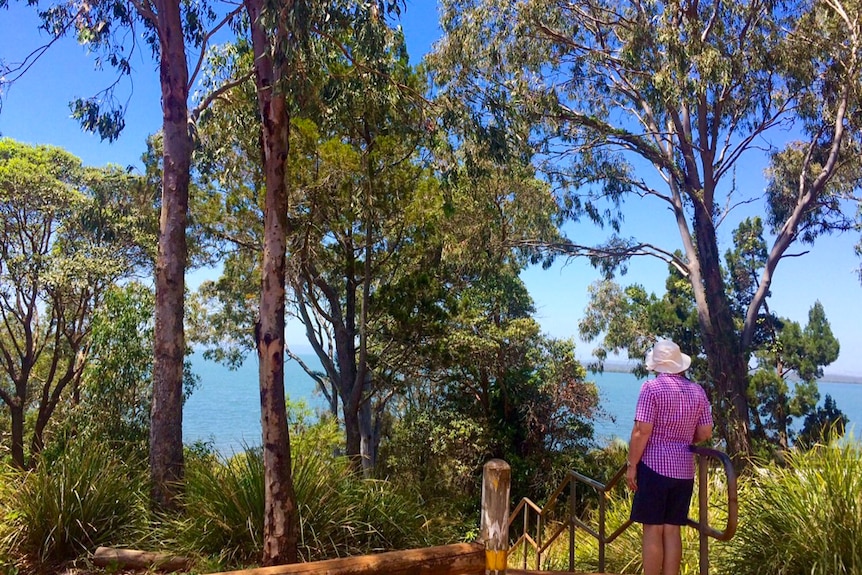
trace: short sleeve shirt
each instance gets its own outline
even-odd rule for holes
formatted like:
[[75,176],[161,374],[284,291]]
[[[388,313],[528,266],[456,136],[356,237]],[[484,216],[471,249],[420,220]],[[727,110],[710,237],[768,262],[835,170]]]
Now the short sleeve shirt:
[[696,427],[713,424],[710,404],[702,387],[679,374],[660,374],[655,379],[646,381],[642,386],[636,407],[635,420],[653,424],[653,429],[642,457],[643,463],[656,472],[667,477],[682,479],[690,479],[694,477],[694,460],[689,448],[693,441]]

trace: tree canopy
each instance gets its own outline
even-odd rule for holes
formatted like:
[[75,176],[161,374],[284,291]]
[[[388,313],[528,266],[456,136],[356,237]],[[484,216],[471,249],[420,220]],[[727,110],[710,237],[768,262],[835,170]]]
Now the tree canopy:
[[[774,270],[793,243],[811,241],[826,231],[847,229],[854,210],[848,203],[859,182],[854,166],[859,100],[857,5],[829,1],[799,2],[631,2],[624,0],[583,0],[563,4],[548,0],[467,2],[448,0],[442,3],[445,36],[429,60],[438,88],[499,154],[531,160],[558,190],[558,201],[566,214],[608,224],[614,232],[603,245],[584,245],[576,239],[554,244],[535,240],[531,245],[557,253],[590,256],[610,274],[633,255],[651,254],[676,266],[690,280],[718,415],[718,428],[733,453],[743,456],[750,451],[748,409],[745,393],[747,363],[757,319],[771,285]],[[764,204],[776,237],[767,251],[741,327],[735,324],[721,268],[718,227],[760,191],[742,189],[734,178],[736,166],[764,142],[775,150],[769,195]],[[618,207],[623,201],[657,202],[671,215],[664,225],[678,239],[664,246],[625,237]],[[791,124],[800,140],[784,145],[782,128]]]
[[86,362],[92,318],[108,289],[117,282],[149,271],[152,265],[144,246],[153,238],[147,234],[147,201],[152,197],[139,179],[114,166],[102,169],[84,168],[79,160],[61,149],[45,146],[30,146],[0,138],[0,288],[0,355],[2,359],[0,397],[10,413],[12,425],[12,459],[18,467],[28,465],[25,448],[25,418],[33,409],[36,413],[28,452],[33,457],[43,449],[45,428],[59,406],[79,400],[81,378]]

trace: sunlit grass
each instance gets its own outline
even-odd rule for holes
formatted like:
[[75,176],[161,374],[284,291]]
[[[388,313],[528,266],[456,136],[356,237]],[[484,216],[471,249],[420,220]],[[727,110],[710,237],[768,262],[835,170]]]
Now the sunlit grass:
[[3,523],[0,527],[0,556],[7,558],[6,562],[29,562],[47,565],[61,562],[92,551],[98,546],[122,542],[128,544],[136,539],[136,534],[144,533],[147,517],[145,466],[128,461],[121,461],[108,447],[93,444],[72,448],[53,461],[43,460],[30,472],[4,471],[0,514]]
[[[333,454],[338,434],[326,424],[305,430],[301,436],[295,437],[292,458],[293,480],[298,508],[299,552],[301,559],[306,561],[431,545],[439,541],[442,529],[427,519],[422,499],[418,494],[379,480],[362,480],[349,465],[347,459]],[[187,463],[185,505],[188,512],[183,518],[170,520],[161,528],[163,541],[173,540],[174,545],[188,554],[214,557],[223,565],[253,564],[260,560],[262,549],[264,504],[264,467],[260,448],[250,448],[224,462],[212,456],[191,457]]]
[[828,446],[818,446],[807,452],[795,451],[788,454],[786,467],[771,465],[762,468],[744,483],[740,496],[742,522],[732,545],[728,547],[725,562],[726,572],[742,575],[825,575],[862,573],[862,446],[851,439]]

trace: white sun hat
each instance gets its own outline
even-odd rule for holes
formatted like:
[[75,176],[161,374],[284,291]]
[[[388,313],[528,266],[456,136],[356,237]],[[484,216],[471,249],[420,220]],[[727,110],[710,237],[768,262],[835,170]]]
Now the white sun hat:
[[691,357],[681,352],[679,346],[671,340],[658,340],[651,351],[647,353],[645,360],[646,366],[649,370],[659,373],[680,373],[686,371],[691,363]]

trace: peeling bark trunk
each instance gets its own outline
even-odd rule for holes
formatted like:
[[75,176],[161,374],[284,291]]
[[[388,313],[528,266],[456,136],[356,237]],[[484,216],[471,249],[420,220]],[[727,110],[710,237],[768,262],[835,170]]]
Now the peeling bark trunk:
[[266,189],[265,195],[264,236],[260,314],[256,331],[259,372],[264,464],[265,498],[262,564],[267,566],[297,562],[297,522],[296,501],[291,471],[290,441],[287,420],[284,383],[285,333],[285,290],[287,215],[288,205],[285,168],[289,149],[289,120],[285,99],[276,89],[276,69],[271,55],[269,38],[260,19],[263,8],[262,0],[246,0],[245,5],[251,23],[259,108],[262,124],[262,142]]
[[150,464],[152,479],[152,496],[155,506],[175,509],[184,474],[184,463],[182,439],[182,391],[185,342],[183,321],[184,313],[184,279],[187,257],[186,233],[191,155],[191,142],[188,130],[188,73],[179,0],[156,0],[157,24],[160,43],[160,76],[163,117],[163,174],[159,242],[155,273],[156,290],[154,344],[153,391],[150,438]]

